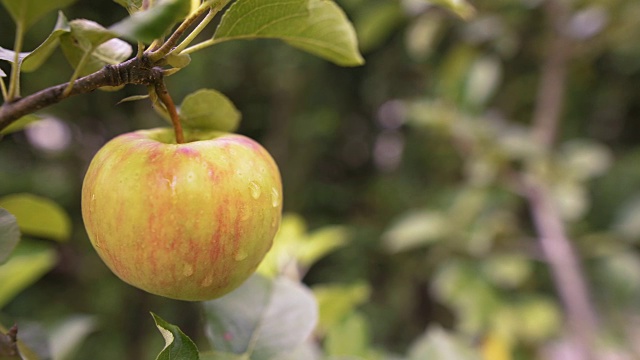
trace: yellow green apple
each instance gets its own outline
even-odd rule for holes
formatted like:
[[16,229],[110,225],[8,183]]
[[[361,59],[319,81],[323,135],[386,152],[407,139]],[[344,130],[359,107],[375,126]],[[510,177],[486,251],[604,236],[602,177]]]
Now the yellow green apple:
[[185,131],[185,144],[176,144],[173,129],[161,128],[123,134],[110,141],[97,152],[87,171],[82,188],[82,215],[89,238],[101,259],[122,280],[150,293],[175,299],[194,301],[208,300],[224,295],[237,287],[253,273],[269,249],[281,221],[282,203],[282,185],[278,167],[268,152],[257,142],[242,135],[217,132]]

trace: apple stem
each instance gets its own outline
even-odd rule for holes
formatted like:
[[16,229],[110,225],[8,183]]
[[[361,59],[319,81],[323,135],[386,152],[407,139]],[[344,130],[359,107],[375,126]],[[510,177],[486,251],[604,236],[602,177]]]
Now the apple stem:
[[184,135],[178,112],[172,98],[171,97],[162,78],[155,82],[155,90],[159,100],[163,103],[166,108],[168,112],[174,128],[176,140],[177,144],[181,144],[185,143]]

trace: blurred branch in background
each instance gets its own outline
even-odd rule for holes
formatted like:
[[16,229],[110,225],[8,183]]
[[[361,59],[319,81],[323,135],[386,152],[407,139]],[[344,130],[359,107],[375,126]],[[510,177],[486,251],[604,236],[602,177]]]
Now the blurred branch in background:
[[[574,346],[575,360],[592,359],[594,355],[593,342],[596,338],[597,328],[596,314],[590,300],[589,291],[581,268],[579,259],[566,234],[565,226],[556,207],[550,190],[541,179],[524,178],[524,195],[528,200],[539,239],[540,245],[551,268],[557,291],[566,309],[568,324]],[[547,17],[551,38],[547,44],[546,57],[542,70],[533,118],[532,132],[535,140],[541,144],[547,151],[551,151],[557,135],[565,98],[568,62],[570,61],[573,42],[565,28],[570,16],[570,10],[562,0],[547,0],[543,6]]]

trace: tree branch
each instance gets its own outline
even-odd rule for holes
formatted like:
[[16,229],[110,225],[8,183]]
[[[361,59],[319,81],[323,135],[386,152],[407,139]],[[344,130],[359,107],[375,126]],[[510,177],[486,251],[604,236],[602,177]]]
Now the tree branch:
[[136,57],[115,66],[107,66],[97,72],[75,80],[69,92],[65,94],[65,89],[70,85],[67,83],[53,86],[30,95],[4,104],[0,107],[0,131],[21,117],[57,103],[70,96],[92,92],[98,88],[119,86],[129,84],[153,85],[163,77],[162,70],[154,65],[144,56],[140,58]]
[[[549,264],[558,293],[567,310],[567,320],[575,350],[574,359],[591,359],[594,355],[593,343],[597,335],[597,316],[590,300],[588,287],[581,270],[579,258],[572,247],[571,240],[567,237],[565,226],[555,205],[549,188],[545,185],[543,180],[524,176],[522,176],[524,195],[528,201],[539,239],[539,243]],[[532,130],[534,139],[550,151],[557,136],[566,91],[567,66],[570,59],[573,42],[563,29],[570,14],[569,10],[562,1],[548,0],[544,3],[546,15],[552,29],[550,42],[542,70],[533,120]]]

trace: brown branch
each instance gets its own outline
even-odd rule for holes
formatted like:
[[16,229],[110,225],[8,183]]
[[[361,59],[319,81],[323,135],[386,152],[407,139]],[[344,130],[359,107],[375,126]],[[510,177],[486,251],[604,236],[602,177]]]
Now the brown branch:
[[[523,177],[523,190],[528,202],[539,238],[539,243],[549,264],[558,293],[566,308],[568,325],[574,342],[576,359],[591,359],[594,355],[593,343],[597,336],[597,316],[590,299],[588,287],[581,269],[579,258],[572,246],[571,241],[567,236],[565,226],[554,202],[550,190],[541,179]],[[534,138],[547,150],[551,150],[557,135],[565,98],[568,63],[571,57],[572,41],[563,29],[571,12],[560,0],[547,0],[544,5],[546,15],[552,29],[550,42],[542,70],[533,120],[532,130]]]
[[107,66],[92,74],[80,78],[75,81],[69,93],[65,95],[65,90],[69,83],[53,86],[30,95],[26,97],[17,99],[11,102],[4,103],[0,108],[0,131],[21,117],[57,103],[71,96],[91,92],[102,87],[111,87],[129,84],[152,85],[162,78],[162,70],[152,65],[145,56],[138,58],[134,58],[114,66]]

